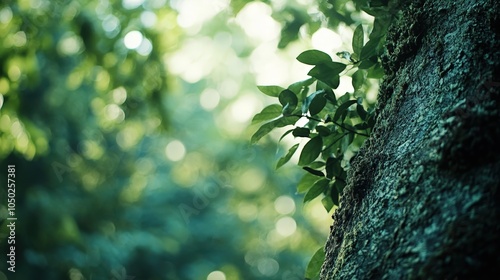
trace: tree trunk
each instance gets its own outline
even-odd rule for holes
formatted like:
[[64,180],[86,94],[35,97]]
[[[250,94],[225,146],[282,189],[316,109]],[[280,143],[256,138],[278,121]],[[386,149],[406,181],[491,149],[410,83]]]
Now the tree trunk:
[[386,77],[381,86],[377,123],[370,138],[352,162],[347,186],[343,194],[340,207],[333,215],[334,222],[326,248],[326,258],[321,273],[321,279],[479,279],[487,273],[500,274],[499,221],[500,143],[500,2],[495,0],[457,1],[421,0],[403,6],[401,17],[394,22],[387,35],[387,53],[383,59]]

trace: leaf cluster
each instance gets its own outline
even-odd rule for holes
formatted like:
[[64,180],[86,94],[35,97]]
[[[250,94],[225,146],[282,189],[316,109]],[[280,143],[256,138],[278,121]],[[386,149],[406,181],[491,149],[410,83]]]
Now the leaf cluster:
[[[363,28],[360,24],[355,30],[352,42],[353,53],[345,51],[337,54],[342,58],[347,59],[347,63],[335,62],[329,54],[318,50],[308,50],[301,53],[296,59],[303,63],[314,67],[307,73],[311,78],[294,83],[285,88],[275,85],[257,87],[261,92],[267,95],[278,99],[278,103],[272,104],[266,107],[253,117],[252,124],[263,123],[253,135],[251,141],[255,143],[276,128],[292,126],[282,134],[280,140],[290,134],[296,138],[303,138],[307,141],[300,152],[298,163],[306,172],[298,184],[297,191],[304,194],[304,203],[308,202],[317,197],[322,196],[322,203],[328,212],[339,203],[339,196],[346,184],[348,152],[352,150],[352,144],[360,145],[368,137],[375,122],[373,105],[366,103],[359,93],[363,88],[367,78],[377,78],[384,74],[378,63],[378,46],[380,42],[380,37],[373,38],[365,44]],[[356,92],[340,94],[335,92],[340,83],[340,76],[356,67],[356,71],[352,74],[352,85]],[[276,169],[287,163],[299,149],[299,142],[289,148],[288,152],[277,161]]]

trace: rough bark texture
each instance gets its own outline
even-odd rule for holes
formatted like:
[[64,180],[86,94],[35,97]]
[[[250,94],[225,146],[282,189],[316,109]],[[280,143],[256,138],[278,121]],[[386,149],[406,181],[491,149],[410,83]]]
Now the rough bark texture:
[[346,189],[341,200],[341,207],[335,212],[331,234],[326,245],[326,259],[321,272],[321,279],[489,279],[480,277],[490,272],[498,277],[500,271],[499,224],[500,140],[500,2],[496,0],[458,1],[422,0],[404,4],[401,16],[389,30],[384,67],[388,74],[381,87],[377,123],[371,137],[353,160]]

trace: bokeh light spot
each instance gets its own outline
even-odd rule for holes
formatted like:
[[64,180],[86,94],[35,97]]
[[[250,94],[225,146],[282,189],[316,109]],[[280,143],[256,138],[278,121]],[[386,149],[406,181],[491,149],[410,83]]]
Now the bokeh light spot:
[[292,213],[295,209],[295,203],[293,199],[290,197],[285,195],[277,198],[274,203],[275,210],[279,213],[284,215]]
[[207,280],[226,280],[226,277],[224,273],[220,271],[213,271],[207,276]]
[[179,161],[183,159],[186,153],[186,150],[184,145],[181,141],[177,140],[174,140],[167,144],[167,145],[165,149],[165,154],[168,159],[175,162],[175,161]]
[[272,276],[276,274],[279,270],[279,263],[275,260],[271,258],[263,258],[258,261],[257,267],[260,273],[266,276]]
[[220,96],[219,94],[216,90],[209,88],[207,88],[201,93],[200,98],[200,105],[209,112],[218,106],[220,100]]
[[292,235],[296,230],[297,225],[294,219],[290,217],[285,217],[281,218],[277,221],[275,226],[278,233],[283,236],[286,237]]
[[142,33],[136,30],[135,30],[127,33],[124,38],[124,44],[126,48],[131,49],[136,49],[140,46],[142,42],[144,37],[143,37]]

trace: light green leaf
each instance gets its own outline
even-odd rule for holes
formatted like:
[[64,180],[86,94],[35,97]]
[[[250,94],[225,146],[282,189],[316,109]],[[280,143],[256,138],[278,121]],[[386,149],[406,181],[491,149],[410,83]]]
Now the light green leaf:
[[326,196],[322,199],[322,203],[325,208],[327,212],[331,212],[330,211],[334,206],[334,204],[330,196]]
[[285,89],[279,86],[269,85],[271,86],[257,86],[258,89],[263,93],[269,96],[274,97],[278,97],[280,93]]
[[299,117],[295,116],[289,116],[285,117],[282,117],[267,123],[263,125],[252,135],[251,139],[251,143],[255,143],[270,132],[275,128],[283,127],[287,125],[295,124],[298,121]]
[[329,184],[329,180],[325,178],[323,178],[314,183],[314,184],[309,190],[304,197],[303,203],[304,202],[305,203],[315,198],[327,190]]
[[358,25],[353,34],[353,38],[352,43],[353,52],[359,55],[361,52],[362,48],[364,44],[364,34],[362,24]]
[[277,169],[279,168],[288,162],[293,155],[297,149],[299,145],[300,144],[296,144],[290,148],[286,155],[280,158],[277,163],[276,168]]
[[321,179],[317,176],[313,175],[309,173],[305,173],[299,182],[297,186],[297,191],[298,193],[302,193],[305,192],[311,188],[313,184]]
[[254,116],[251,123],[254,124],[264,121],[273,119],[280,116],[282,112],[282,106],[278,104],[273,104],[266,107],[259,113]]
[[318,135],[310,140],[309,141],[303,148],[299,158],[299,162],[298,164],[299,166],[303,166],[307,165],[312,162],[320,155],[322,148],[322,137]]
[[324,248],[322,247],[315,252],[313,256],[309,262],[307,267],[306,269],[305,278],[310,279],[316,277],[319,273],[325,259],[325,255]]
[[331,57],[327,54],[321,51],[317,50],[309,50],[302,52],[297,58],[297,60],[305,64],[312,65],[316,65],[332,61]]

